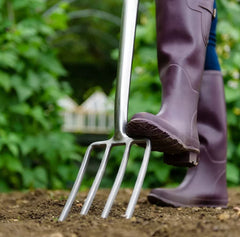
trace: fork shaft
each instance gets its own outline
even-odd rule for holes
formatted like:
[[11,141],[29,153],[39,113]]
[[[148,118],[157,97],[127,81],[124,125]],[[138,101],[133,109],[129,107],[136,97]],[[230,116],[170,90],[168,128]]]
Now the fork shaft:
[[128,110],[129,91],[130,85],[132,64],[134,44],[135,34],[136,28],[136,24],[138,5],[138,0],[125,0],[123,5],[122,22],[121,34],[120,47],[120,53],[118,65],[117,84],[115,97],[115,101],[114,120],[115,139],[121,139],[125,134],[125,126],[127,122]]

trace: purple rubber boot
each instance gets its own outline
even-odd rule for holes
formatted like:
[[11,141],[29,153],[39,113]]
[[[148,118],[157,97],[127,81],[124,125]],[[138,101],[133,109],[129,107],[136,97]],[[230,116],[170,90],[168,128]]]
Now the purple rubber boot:
[[[227,147],[226,126],[226,113],[223,82],[222,76],[220,71],[205,71],[203,77],[202,85],[198,110],[198,127],[200,142],[200,161],[198,167],[189,168],[184,180],[179,187],[172,189],[157,188],[152,190],[148,197],[149,202],[154,204],[177,207],[182,206],[204,206],[215,207],[219,206],[223,207],[227,206],[228,198],[226,180],[226,151]],[[177,155],[172,159],[178,159]]]

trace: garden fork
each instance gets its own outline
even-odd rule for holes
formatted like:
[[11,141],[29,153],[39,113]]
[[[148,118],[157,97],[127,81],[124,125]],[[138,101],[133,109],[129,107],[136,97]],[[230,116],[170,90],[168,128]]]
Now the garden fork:
[[108,215],[115,199],[121,184],[127,165],[130,149],[133,144],[145,145],[145,150],[142,163],[139,172],[125,215],[124,216],[128,219],[132,217],[137,200],[139,196],[146,172],[152,145],[148,139],[133,139],[127,136],[125,130],[125,126],[127,122],[129,93],[131,74],[132,62],[135,36],[138,5],[138,0],[124,0],[123,9],[120,48],[120,54],[118,66],[117,84],[115,97],[114,120],[114,135],[110,140],[95,142],[90,144],[85,154],[76,179],[70,194],[58,221],[63,221],[67,216],[69,212],[77,194],[89,160],[91,151],[95,148],[101,147],[105,147],[105,151],[100,165],[95,178],[80,213],[85,216],[88,212],[101,182],[107,164],[110,151],[115,146],[125,145],[126,146],[120,166],[111,191],[109,195],[101,216],[106,219]]

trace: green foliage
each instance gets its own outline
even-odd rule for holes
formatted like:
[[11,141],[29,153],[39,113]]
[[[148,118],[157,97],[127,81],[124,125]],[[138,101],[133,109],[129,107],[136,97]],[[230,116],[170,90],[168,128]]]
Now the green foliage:
[[[83,96],[85,92],[93,87],[98,86],[100,87],[108,94],[111,89],[116,69],[116,62],[111,58],[110,53],[112,50],[118,47],[118,40],[117,36],[119,33],[122,0],[87,1],[83,0],[79,1],[65,0],[66,1],[55,0],[51,0],[47,2],[51,9],[54,9],[54,6],[64,2],[71,2],[67,8],[67,20],[68,27],[62,30],[58,31],[56,37],[53,38],[51,43],[59,48],[59,58],[65,67],[69,72],[67,79],[70,83],[73,89],[73,97],[78,103],[82,103],[84,99]],[[48,15],[52,10],[48,10],[44,15]],[[84,81],[79,88],[79,80]]]
[[[118,39],[121,22],[121,12],[123,1],[119,0],[90,1],[86,0],[76,1],[78,0],[48,0],[48,5],[51,6],[44,14],[47,15],[59,4],[69,3],[67,10],[68,27],[64,30],[58,31],[51,43],[59,48],[59,57],[64,66],[69,72],[67,79],[70,83],[73,89],[73,97],[78,103],[82,103],[84,99],[83,96],[87,90],[97,86],[101,87],[106,94],[110,93],[116,72],[117,63],[111,56],[111,52],[118,47],[119,41]],[[143,4],[145,0],[141,0],[139,11],[140,13],[144,8]],[[79,82],[84,81],[79,88]]]
[[73,180],[73,176],[76,171],[74,160],[79,160],[74,139],[72,135],[61,132],[62,120],[60,116],[61,111],[57,103],[58,99],[61,98],[70,92],[69,86],[65,83],[60,83],[58,78],[67,74],[57,59],[55,50],[49,46],[48,39],[54,35],[56,29],[63,29],[65,20],[63,9],[59,8],[54,11],[45,19],[41,16],[46,9],[46,2],[42,0],[0,0],[0,16],[1,20],[0,31],[0,49],[1,53],[0,62],[0,174],[0,191],[11,189],[30,188],[63,188],[68,180]]

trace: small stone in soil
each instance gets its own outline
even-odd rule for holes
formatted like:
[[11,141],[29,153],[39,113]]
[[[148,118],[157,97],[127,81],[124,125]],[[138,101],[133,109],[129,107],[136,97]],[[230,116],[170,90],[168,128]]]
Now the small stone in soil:
[[230,218],[230,215],[227,213],[225,212],[221,214],[218,216],[218,220],[219,219],[222,221],[226,220]]

